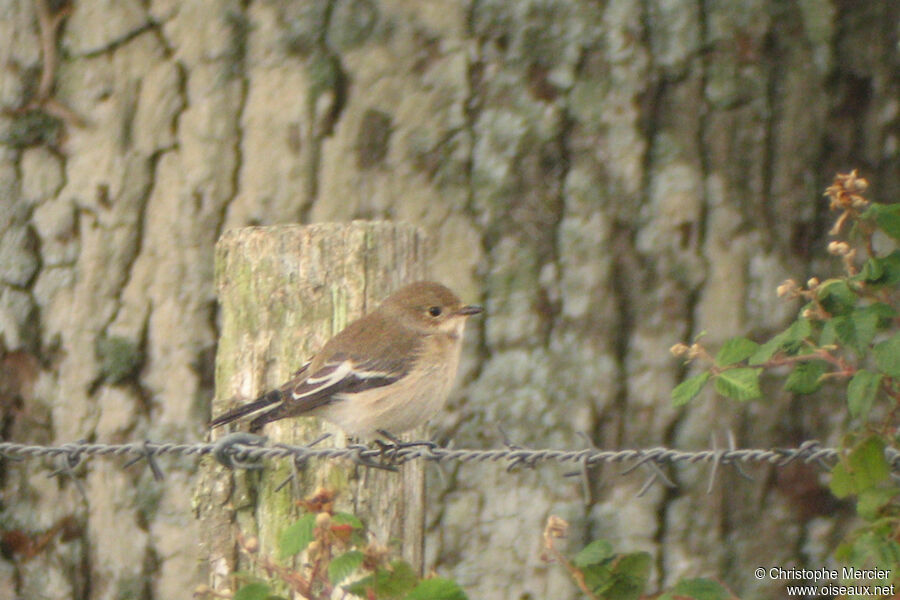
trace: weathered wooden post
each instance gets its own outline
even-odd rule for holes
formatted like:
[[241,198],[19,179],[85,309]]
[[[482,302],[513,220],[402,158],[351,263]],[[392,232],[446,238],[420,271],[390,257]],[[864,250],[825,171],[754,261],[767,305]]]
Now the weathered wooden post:
[[[352,320],[369,311],[394,290],[407,283],[426,278],[425,236],[421,229],[402,223],[360,221],[299,226],[252,227],[226,232],[217,244],[215,272],[221,310],[221,332],[216,361],[216,393],[212,414],[223,412],[235,395],[250,400],[263,391],[284,382],[330,338]],[[277,492],[275,488],[290,476],[292,467],[286,460],[268,463],[262,474],[229,471],[209,460],[198,488],[196,505],[209,555],[210,583],[217,588],[237,564],[236,534],[259,537],[261,552],[276,555],[278,535],[299,516],[289,485]],[[421,570],[424,517],[424,467],[417,461],[403,465],[399,473],[357,468],[348,462],[311,461],[300,475],[304,496],[323,485],[338,492],[338,505],[362,518],[381,543],[402,539],[404,559]],[[281,420],[267,425],[264,432],[273,442],[306,444],[328,430],[340,444],[344,438],[338,429],[312,417]],[[415,430],[409,438],[420,438],[424,432]]]

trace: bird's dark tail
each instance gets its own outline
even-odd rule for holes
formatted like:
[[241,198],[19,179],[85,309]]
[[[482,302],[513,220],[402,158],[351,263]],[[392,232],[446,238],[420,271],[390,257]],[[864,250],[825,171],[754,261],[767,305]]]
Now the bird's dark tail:
[[286,410],[286,406],[283,404],[279,404],[261,413],[250,422],[249,431],[254,433],[260,431],[267,423],[284,418],[291,415]]
[[256,414],[265,411],[272,410],[270,407],[282,400],[282,391],[278,389],[274,389],[264,394],[252,402],[235,408],[213,419],[209,424],[209,428],[214,428],[237,420],[247,416]]

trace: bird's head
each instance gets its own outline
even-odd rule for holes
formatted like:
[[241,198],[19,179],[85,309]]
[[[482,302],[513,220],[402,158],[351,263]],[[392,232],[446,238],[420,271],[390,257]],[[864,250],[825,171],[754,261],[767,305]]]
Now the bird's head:
[[386,310],[399,313],[404,322],[421,331],[429,333],[441,332],[454,335],[461,335],[467,317],[482,312],[482,307],[475,305],[463,305],[460,299],[447,287],[436,282],[420,281],[403,287],[387,298],[381,306]]

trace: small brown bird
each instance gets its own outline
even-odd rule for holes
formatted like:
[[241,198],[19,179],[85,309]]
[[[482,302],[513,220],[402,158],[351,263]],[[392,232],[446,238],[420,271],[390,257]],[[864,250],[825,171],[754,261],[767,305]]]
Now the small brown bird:
[[351,323],[331,339],[313,359],[301,367],[290,380],[278,388],[267,392],[249,404],[240,406],[213,419],[209,426],[216,427],[251,415],[250,431],[259,431],[266,423],[285,418],[303,415],[317,416],[337,425],[352,437],[371,437],[379,432],[400,433],[424,423],[443,407],[457,373],[466,318],[483,311],[481,307],[463,304],[451,290],[439,283],[424,281],[405,286],[387,298],[372,312]]

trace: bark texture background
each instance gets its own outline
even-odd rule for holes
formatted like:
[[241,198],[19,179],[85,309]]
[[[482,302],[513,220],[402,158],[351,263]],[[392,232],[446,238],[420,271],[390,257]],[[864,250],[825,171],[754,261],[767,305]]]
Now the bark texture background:
[[[773,389],[769,401],[742,406],[708,399],[682,412],[669,407],[668,392],[686,374],[666,349],[705,330],[710,345],[735,333],[774,331],[791,311],[773,293],[781,279],[808,275],[827,220],[821,192],[836,170],[857,167],[873,182],[873,199],[890,201],[900,193],[900,65],[897,3],[832,1],[534,0],[332,0],[328,1],[74,0],[57,33],[51,17],[63,2],[12,0],[0,3],[0,396],[3,439],[40,442],[202,439],[210,401],[217,318],[213,286],[213,245],[223,230],[244,225],[377,218],[411,221],[431,231],[434,274],[488,309],[486,318],[469,331],[460,388],[433,431],[460,446],[500,445],[499,423],[515,443],[538,447],[580,447],[583,430],[602,448],[671,445],[699,449],[731,428],[742,446],[786,444],[810,437],[828,438],[840,411],[823,399],[792,398]],[[773,595],[779,584],[752,579],[761,556],[774,565],[822,567],[846,510],[826,503],[815,472],[755,471],[752,483],[726,471],[707,497],[705,470],[679,469],[675,491],[656,486],[636,500],[642,478],[595,472],[594,497],[585,504],[578,483],[552,468],[509,474],[496,465],[465,465],[431,477],[426,564],[460,581],[474,598],[575,598],[575,590],[561,569],[539,561],[540,528],[549,513],[573,522],[574,543],[604,535],[624,549],[647,549],[656,557],[655,584],[663,585],[682,575],[716,575],[743,595]],[[0,528],[48,544],[14,544],[0,561],[0,597],[175,599],[202,581],[191,502],[194,461],[170,462],[162,486],[145,471],[98,459],[79,471],[84,497],[69,478],[50,478],[36,464],[3,463]]]

